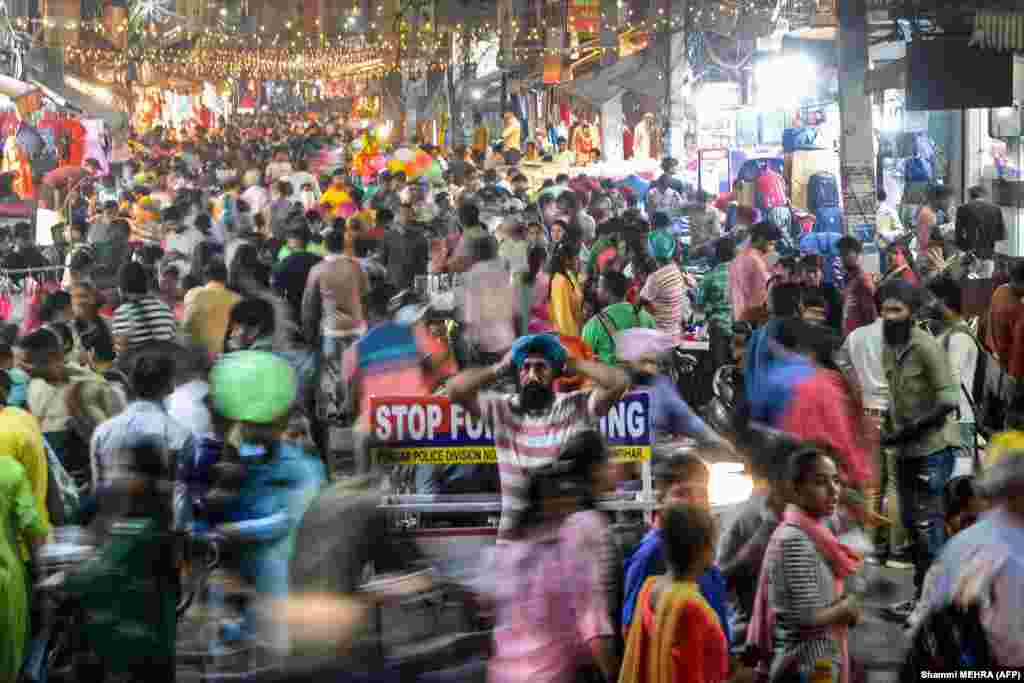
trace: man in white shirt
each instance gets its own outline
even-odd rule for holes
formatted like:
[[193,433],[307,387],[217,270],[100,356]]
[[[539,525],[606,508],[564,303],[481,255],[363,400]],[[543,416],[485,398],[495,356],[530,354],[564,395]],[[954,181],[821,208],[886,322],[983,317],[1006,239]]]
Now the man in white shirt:
[[286,178],[293,173],[293,169],[288,157],[288,152],[284,149],[279,149],[274,156],[274,160],[269,163],[266,170],[266,174],[268,181],[272,184],[281,179]]
[[166,259],[169,264],[173,263],[178,269],[181,279],[190,274],[192,254],[196,247],[207,238],[204,231],[209,231],[211,227],[211,222],[208,214],[200,214],[190,223],[183,220],[175,223],[173,231],[167,233],[165,248]]
[[245,190],[239,198],[249,204],[252,215],[257,215],[263,212],[270,202],[269,192],[261,184],[261,173],[256,169],[246,172],[244,179]]
[[876,217],[876,233],[887,242],[891,242],[900,236],[904,234],[904,229],[897,209],[887,202],[887,194],[884,189],[877,192],[878,206]]
[[301,201],[302,187],[308,184],[312,186],[316,202],[318,205],[321,197],[321,189],[318,180],[308,169],[308,163],[304,158],[295,163],[294,171],[289,175],[287,179],[291,183],[293,191],[292,197],[294,201]]
[[883,535],[876,544],[884,556],[888,551],[894,553],[908,543],[908,537],[900,522],[899,505],[896,481],[896,454],[894,450],[878,446],[882,422],[890,404],[890,393],[883,365],[883,320],[880,316],[874,323],[856,328],[848,335],[837,356],[837,363],[844,374],[860,391],[866,421],[871,427],[870,437],[874,444],[875,462],[875,481],[869,493],[869,501],[876,511],[881,510],[882,514],[893,522],[887,539]]

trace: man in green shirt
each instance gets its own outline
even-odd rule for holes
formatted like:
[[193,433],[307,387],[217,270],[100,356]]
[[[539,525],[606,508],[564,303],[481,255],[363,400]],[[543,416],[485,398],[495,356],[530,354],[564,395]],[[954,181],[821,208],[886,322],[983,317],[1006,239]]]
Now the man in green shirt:
[[[883,427],[881,446],[897,449],[897,482],[902,520],[911,537],[916,590],[919,597],[927,569],[939,553],[946,539],[942,511],[943,489],[953,472],[960,445],[959,426],[955,417],[959,402],[959,388],[952,374],[946,354],[932,336],[914,326],[912,316],[922,300],[918,290],[905,281],[897,280],[886,284],[878,293],[883,321],[883,366],[891,397],[890,408]],[[913,601],[892,606],[886,613],[902,620],[913,607]]]
[[625,276],[616,271],[608,271],[602,275],[599,281],[597,293],[598,302],[604,307],[602,311],[590,319],[583,328],[582,337],[602,361],[611,365],[617,365],[616,345],[614,337],[618,332],[637,327],[655,329],[655,321],[648,312],[624,301],[629,286]]
[[735,242],[730,238],[721,238],[715,245],[717,265],[702,278],[698,294],[698,303],[702,306],[708,326],[712,362],[715,369],[732,362],[732,336],[733,318],[732,303],[729,285],[729,269],[735,254]]

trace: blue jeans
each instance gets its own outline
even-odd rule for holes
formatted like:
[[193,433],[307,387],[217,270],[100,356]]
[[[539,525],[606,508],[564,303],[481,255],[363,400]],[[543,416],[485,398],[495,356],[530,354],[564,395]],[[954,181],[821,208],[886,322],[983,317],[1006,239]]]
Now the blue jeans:
[[901,457],[897,462],[897,482],[902,520],[910,536],[912,559],[915,569],[914,581],[916,590],[920,592],[926,572],[940,552],[945,540],[944,515],[942,499],[944,486],[951,477],[959,451],[956,447],[948,447],[924,457]]

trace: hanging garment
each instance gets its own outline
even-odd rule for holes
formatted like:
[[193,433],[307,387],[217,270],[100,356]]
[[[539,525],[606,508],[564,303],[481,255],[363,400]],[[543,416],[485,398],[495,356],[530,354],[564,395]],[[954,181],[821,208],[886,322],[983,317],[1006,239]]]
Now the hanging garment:
[[99,162],[103,174],[109,173],[110,161],[108,152],[105,143],[108,138],[104,121],[98,120],[83,120],[82,124],[84,132],[84,148],[83,157],[95,159]]
[[5,143],[3,155],[3,167],[5,172],[14,174],[14,192],[23,199],[28,200],[34,198],[34,188],[32,180],[32,171],[27,156],[17,143],[14,135],[8,137]]
[[652,159],[652,138],[649,120],[646,116],[636,125],[633,137],[633,159],[640,161],[644,161]]

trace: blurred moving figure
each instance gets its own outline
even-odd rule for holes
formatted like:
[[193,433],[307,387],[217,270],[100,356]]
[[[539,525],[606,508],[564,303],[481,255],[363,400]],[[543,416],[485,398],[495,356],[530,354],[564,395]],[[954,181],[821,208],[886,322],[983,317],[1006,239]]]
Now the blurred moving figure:
[[5,596],[0,611],[0,623],[5,634],[0,639],[0,683],[15,683],[22,666],[29,629],[30,610],[27,569],[19,551],[19,538],[28,538],[34,546],[43,543],[50,528],[36,502],[29,479],[23,466],[13,458],[4,456],[0,460],[0,519],[7,521],[0,536],[0,588]]
[[583,552],[581,526],[567,523],[589,493],[585,480],[572,474],[570,463],[557,463],[534,470],[525,498],[526,506],[510,533],[513,540],[498,547],[491,573],[497,578],[494,595],[496,608],[495,651],[489,663],[489,680],[494,683],[571,683],[588,670],[608,680],[614,678],[617,667],[614,656],[614,631],[608,615],[606,596],[598,584],[599,573],[593,565],[590,553]]
[[[972,611],[990,651],[990,666],[1016,668],[1024,666],[1024,651],[1020,646],[1020,634],[1024,632],[1024,433],[1012,430],[994,438],[983,463],[982,472],[977,481],[979,492],[988,498],[993,507],[970,527],[962,530],[948,543],[933,566],[931,588],[921,596],[925,605],[924,636],[934,635],[942,622],[928,624],[929,620],[951,606],[960,613]],[[938,651],[951,670],[967,665],[962,659],[966,649]],[[964,524],[963,513],[958,523]]]

